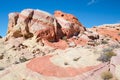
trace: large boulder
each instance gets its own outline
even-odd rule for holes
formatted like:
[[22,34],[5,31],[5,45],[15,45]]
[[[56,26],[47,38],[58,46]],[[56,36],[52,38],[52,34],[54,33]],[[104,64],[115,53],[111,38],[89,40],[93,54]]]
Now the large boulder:
[[80,23],[76,17],[70,14],[64,13],[60,11],[55,11],[54,15],[60,25],[61,25],[63,33],[65,33],[63,34],[69,38],[73,36],[75,36],[79,34],[80,33],[84,32],[86,30],[82,24]]
[[59,29],[61,28],[57,28],[56,21],[54,17],[50,14],[46,12],[40,10],[26,9],[24,10],[20,13],[10,13],[9,16],[9,22],[8,31],[9,37],[16,37],[14,38],[22,37],[29,38],[33,36],[37,36],[37,38],[42,39],[46,39],[50,41],[52,41],[56,39],[56,36],[55,38],[58,29]]
[[31,32],[36,34],[37,36],[37,38],[42,39],[46,39],[50,41],[55,41],[56,40],[56,36],[57,30],[60,28],[57,27],[55,18],[50,14],[46,12],[40,10],[36,10],[34,11],[33,20],[32,18],[31,23],[29,27],[30,31]]

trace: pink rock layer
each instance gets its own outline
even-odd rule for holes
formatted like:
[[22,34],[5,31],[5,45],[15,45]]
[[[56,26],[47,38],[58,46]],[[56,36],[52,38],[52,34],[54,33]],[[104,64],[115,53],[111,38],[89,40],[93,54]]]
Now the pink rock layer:
[[48,55],[50,56],[47,56],[36,58],[32,60],[26,65],[27,67],[28,68],[33,71],[36,72],[40,73],[42,75],[46,76],[50,76],[62,78],[67,77],[74,77],[81,74],[89,71],[94,69],[98,66],[100,65],[94,66],[87,66],[83,68],[79,68],[65,67],[67,68],[63,67],[60,67],[54,64],[50,61],[50,58],[53,56]]
[[69,38],[75,35],[79,35],[77,34],[82,33],[87,30],[85,28],[74,15],[65,13],[61,11],[55,11],[54,15],[56,18],[59,24],[61,25],[62,31],[66,37],[67,36]]
[[[45,44],[54,48],[59,49],[65,50],[66,49],[70,46],[69,45],[68,43],[74,42],[75,45],[79,45],[83,46],[87,44],[88,40],[87,40],[80,38],[78,40],[73,38],[69,38],[71,39],[67,39],[67,41],[59,39],[59,41],[55,42],[50,42],[46,40],[44,41],[44,45]],[[74,45],[74,47],[75,47],[75,46]]]

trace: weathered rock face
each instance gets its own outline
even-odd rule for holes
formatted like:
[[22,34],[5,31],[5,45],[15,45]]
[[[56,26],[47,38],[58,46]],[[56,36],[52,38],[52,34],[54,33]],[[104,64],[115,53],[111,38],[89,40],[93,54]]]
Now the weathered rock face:
[[19,16],[19,13],[10,13],[9,16],[9,21],[8,28],[8,32],[6,33],[10,33],[15,25],[17,24],[17,20]]
[[98,34],[99,34],[99,42],[102,43],[109,43],[107,44],[115,43],[120,44],[120,24],[103,24],[105,25],[101,25],[93,28],[91,29]]
[[46,12],[38,10],[26,9],[24,10],[20,13],[13,13],[9,14],[9,20],[8,33],[11,37],[15,37],[15,38],[19,37],[23,37],[28,38],[34,36],[34,35],[38,37],[39,38],[50,40],[54,40],[55,38],[55,34],[56,36],[55,31],[57,30],[57,26],[53,25],[55,24],[55,18],[50,14]]
[[76,17],[70,14],[67,14],[60,11],[55,11],[54,15],[61,26],[62,28],[62,30],[65,36],[67,36],[69,39],[71,36],[78,35],[80,33],[84,32],[85,30],[85,29],[81,23],[80,23]]
[[[77,35],[82,32],[86,30],[85,29],[82,25],[78,20],[77,18],[70,14],[66,14],[59,11],[56,11],[55,13],[55,17],[48,13],[40,10],[24,9],[26,10],[24,10],[20,13],[13,13],[9,14],[9,18],[8,31],[9,36],[16,37],[14,38],[21,37],[29,38],[35,35],[39,39],[46,39],[50,41],[54,41],[59,39],[63,37],[63,36],[67,36],[68,38],[74,36],[72,35]],[[64,16],[59,16],[62,15]]]

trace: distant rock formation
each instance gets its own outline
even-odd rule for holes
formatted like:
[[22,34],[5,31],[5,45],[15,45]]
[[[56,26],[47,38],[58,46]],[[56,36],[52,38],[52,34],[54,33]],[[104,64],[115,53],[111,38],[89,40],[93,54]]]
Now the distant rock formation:
[[108,37],[116,41],[120,42],[120,24],[103,24],[105,25],[101,25],[93,28],[94,32],[95,30],[99,35],[103,35],[107,37],[106,38]]
[[3,37],[1,36],[0,36],[1,39]]

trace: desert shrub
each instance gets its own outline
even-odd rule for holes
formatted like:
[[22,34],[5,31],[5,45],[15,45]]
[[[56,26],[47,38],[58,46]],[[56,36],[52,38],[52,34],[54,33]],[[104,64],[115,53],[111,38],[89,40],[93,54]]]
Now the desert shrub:
[[112,56],[116,56],[116,55],[113,51],[110,51],[106,52],[101,54],[101,56],[96,60],[100,61],[105,62],[111,61],[110,60]]
[[21,57],[20,59],[19,57],[19,61],[22,63],[28,61],[25,57]]
[[108,80],[112,78],[113,78],[113,76],[111,72],[110,71],[106,71],[101,74],[101,78],[104,80]]
[[101,51],[104,53],[105,53],[113,51],[113,48],[109,47],[110,48],[105,48]]
[[62,39],[63,40],[67,42],[67,36],[63,36]]
[[102,44],[107,44],[109,43],[105,40],[101,41]]
[[73,61],[77,61],[81,58],[79,56],[78,58],[74,58]]
[[118,44],[113,44],[109,46],[113,49],[120,48],[120,45]]
[[101,44],[98,42],[93,43],[97,46]]
[[110,60],[109,56],[108,58],[107,55],[101,55],[97,60],[99,61],[106,62]]

